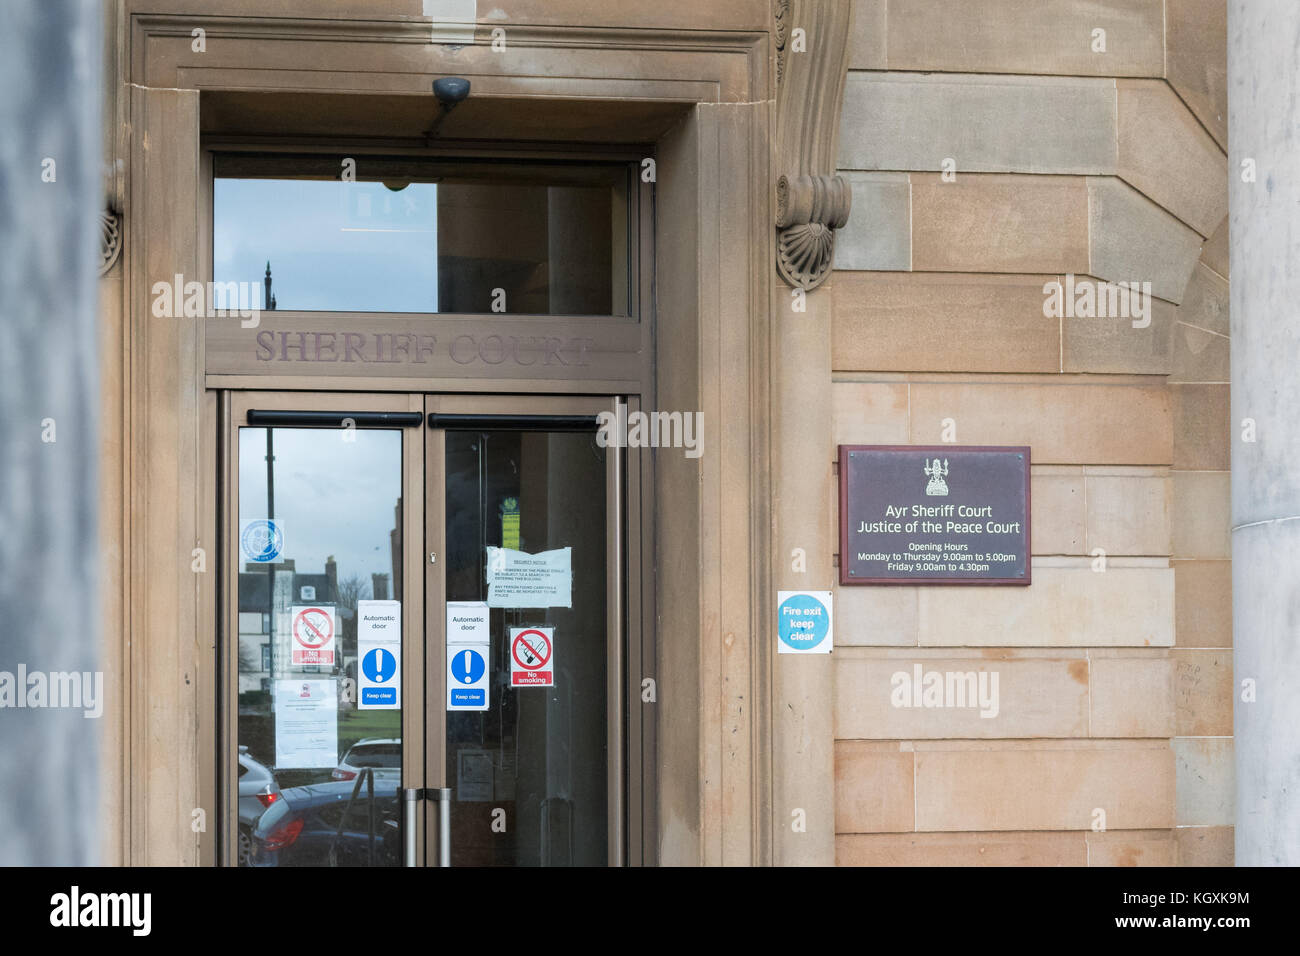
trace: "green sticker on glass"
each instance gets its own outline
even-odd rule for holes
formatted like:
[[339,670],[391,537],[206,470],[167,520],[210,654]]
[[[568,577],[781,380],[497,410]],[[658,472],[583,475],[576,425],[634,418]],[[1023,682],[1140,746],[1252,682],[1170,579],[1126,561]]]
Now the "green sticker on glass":
[[520,549],[520,516],[518,499],[514,497],[509,497],[503,500],[501,508],[502,536],[502,548],[516,550]]

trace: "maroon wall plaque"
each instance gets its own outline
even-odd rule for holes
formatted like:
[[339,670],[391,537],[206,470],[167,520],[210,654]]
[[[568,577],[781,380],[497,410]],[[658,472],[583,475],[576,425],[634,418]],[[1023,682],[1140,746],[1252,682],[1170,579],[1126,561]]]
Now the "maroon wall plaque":
[[840,445],[839,450],[840,508],[840,584],[1030,584],[1030,447]]

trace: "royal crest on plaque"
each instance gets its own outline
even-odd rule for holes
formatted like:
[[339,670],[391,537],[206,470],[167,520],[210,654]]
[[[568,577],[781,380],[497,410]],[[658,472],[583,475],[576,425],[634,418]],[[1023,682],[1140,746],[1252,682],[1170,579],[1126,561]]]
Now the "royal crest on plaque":
[[948,496],[949,490],[945,478],[949,474],[948,462],[946,458],[940,464],[940,459],[936,458],[931,462],[927,457],[924,472],[930,477],[926,489],[926,495],[931,496]]

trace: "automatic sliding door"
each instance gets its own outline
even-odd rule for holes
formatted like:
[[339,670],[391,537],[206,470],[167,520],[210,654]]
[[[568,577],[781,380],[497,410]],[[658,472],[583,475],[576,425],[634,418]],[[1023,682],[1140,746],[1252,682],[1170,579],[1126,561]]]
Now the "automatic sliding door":
[[[404,487],[410,450],[423,450],[403,427],[316,426],[246,423],[265,420],[293,422],[305,413],[258,410],[236,419],[234,441],[234,613],[229,635],[235,681],[233,731],[238,750],[235,760],[238,863],[255,866],[390,866],[402,863],[400,800],[404,760],[422,751],[404,746],[403,717],[408,708],[422,709],[422,699],[406,700],[402,686],[407,532]],[[310,409],[310,396],[289,398]]]
[[[437,767],[450,802],[450,865],[527,866],[603,865],[621,860],[621,802],[610,795],[621,792],[622,627],[617,610],[621,567],[610,564],[610,536],[618,522],[615,449],[600,446],[594,426],[575,431],[577,415],[539,415],[549,403],[523,405],[534,414],[503,425],[490,415],[520,405],[472,405],[487,412],[482,427],[474,427],[473,415],[452,427],[431,431],[430,448],[438,463],[430,468],[430,525],[440,554],[435,589],[443,587],[442,601],[430,600],[430,615],[443,610],[439,709],[429,727],[431,777]],[[588,400],[576,404],[557,399],[550,402],[563,413],[606,407]]]
[[[596,412],[615,408],[613,399],[244,394],[231,397],[229,460],[225,725],[230,862],[260,866],[433,864],[550,866],[620,864],[623,860],[625,686],[621,451],[597,442]],[[457,422],[426,420],[425,405],[457,414]]]

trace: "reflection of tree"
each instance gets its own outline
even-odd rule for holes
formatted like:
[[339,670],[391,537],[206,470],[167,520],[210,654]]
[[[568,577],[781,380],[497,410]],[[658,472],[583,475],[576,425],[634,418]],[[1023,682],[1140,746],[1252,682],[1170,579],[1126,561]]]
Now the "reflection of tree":
[[370,598],[370,583],[362,575],[353,573],[340,581],[337,588],[337,596],[338,616],[340,620],[340,654],[342,658],[355,657],[357,649],[357,611],[358,601]]
[[246,644],[241,640],[238,657],[238,665],[241,673],[255,673],[262,671],[261,646]]

